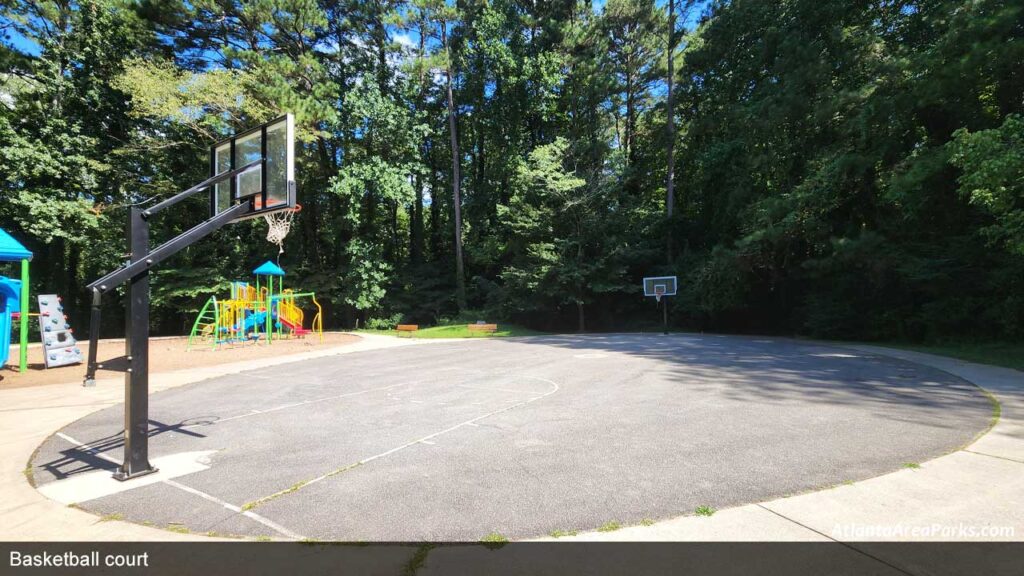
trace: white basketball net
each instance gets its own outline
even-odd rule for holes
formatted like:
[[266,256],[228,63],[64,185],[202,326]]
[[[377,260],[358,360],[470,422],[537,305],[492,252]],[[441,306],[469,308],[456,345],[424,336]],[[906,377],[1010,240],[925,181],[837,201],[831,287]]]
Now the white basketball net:
[[666,287],[663,285],[655,285],[655,294],[656,302],[660,303],[661,299],[666,293]]
[[279,254],[283,254],[283,243],[290,231],[291,224],[294,217],[298,210],[294,209],[288,209],[280,211],[264,214],[263,217],[268,226],[268,230],[266,238],[269,242],[276,244],[279,248]]

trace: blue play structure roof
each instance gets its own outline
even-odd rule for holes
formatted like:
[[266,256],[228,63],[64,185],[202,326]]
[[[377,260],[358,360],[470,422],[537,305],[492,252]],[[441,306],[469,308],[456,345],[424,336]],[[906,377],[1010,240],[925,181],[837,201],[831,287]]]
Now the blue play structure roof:
[[285,276],[285,271],[269,260],[253,270],[253,274],[258,275],[281,276]]
[[0,228],[0,261],[19,261],[25,259],[31,259],[33,254],[6,232]]

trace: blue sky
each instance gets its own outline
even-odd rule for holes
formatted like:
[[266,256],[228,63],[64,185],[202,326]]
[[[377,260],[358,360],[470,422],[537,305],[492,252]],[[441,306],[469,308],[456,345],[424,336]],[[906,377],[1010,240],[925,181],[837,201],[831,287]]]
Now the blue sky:
[[[34,42],[24,37],[12,30],[8,29],[8,36],[4,39],[4,43],[9,45],[21,52],[34,56],[39,54],[41,50],[40,46]],[[699,19],[703,6],[707,4],[709,0],[705,0],[698,3],[702,6],[692,12],[688,20],[687,24],[692,25]],[[600,11],[606,3],[606,0],[593,0],[594,11]],[[656,4],[660,6],[666,6],[668,0],[657,0]],[[415,40],[414,34],[408,34],[402,33],[403,36]]]
[[39,45],[25,38],[16,32],[14,31],[8,31],[8,37],[4,38],[4,43],[9,45],[18,51],[34,56],[38,55],[41,50]]

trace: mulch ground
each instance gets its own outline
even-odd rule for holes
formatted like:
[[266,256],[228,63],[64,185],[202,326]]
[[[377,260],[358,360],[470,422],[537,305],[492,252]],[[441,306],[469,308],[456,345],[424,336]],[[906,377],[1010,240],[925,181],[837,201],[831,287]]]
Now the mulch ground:
[[[275,340],[269,346],[266,342],[223,345],[216,350],[195,345],[192,350],[186,350],[187,337],[157,338],[150,339],[150,371],[156,373],[236,362],[253,359],[302,353],[320,349],[341,346],[358,341],[359,337],[348,333],[324,332],[322,344],[314,335],[308,335],[303,338]],[[7,389],[82,381],[86,368],[85,363],[48,369],[44,369],[42,348],[38,346],[29,347],[29,370],[23,374],[18,372],[18,346],[12,346],[8,363],[0,371],[0,389]],[[98,357],[111,370],[98,370],[96,378],[108,378],[122,373],[119,368],[123,365],[124,339],[99,340]],[[88,342],[79,342],[84,357],[88,357]]]

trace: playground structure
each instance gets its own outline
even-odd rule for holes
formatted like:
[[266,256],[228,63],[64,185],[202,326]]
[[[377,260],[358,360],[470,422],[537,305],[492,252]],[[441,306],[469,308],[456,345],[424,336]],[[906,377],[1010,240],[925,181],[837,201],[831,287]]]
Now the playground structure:
[[18,323],[18,372],[26,372],[29,367],[29,318],[36,318],[39,322],[39,330],[43,348],[43,361],[46,368],[82,363],[82,352],[68,322],[68,318],[63,312],[63,305],[56,294],[44,294],[39,296],[39,314],[29,313],[29,263],[32,259],[32,252],[0,229],[0,262],[22,262],[22,279],[18,280],[0,276],[0,367],[7,362],[10,351],[10,333],[15,321]]
[[[197,316],[190,334],[187,347],[191,349],[194,343],[201,342],[214,349],[223,344],[253,342],[265,337],[267,342],[286,337],[301,337],[314,332],[322,343],[322,310],[314,292],[298,292],[283,288],[284,270],[272,262],[268,261],[252,271],[256,278],[256,286],[240,281],[230,283],[230,298],[218,300],[215,295],[209,298]],[[296,301],[308,297],[317,310],[308,328],[305,327],[305,313]],[[260,277],[266,278],[261,286]],[[276,293],[274,278],[277,278]]]
[[5,231],[0,228],[0,262],[21,262],[21,280],[0,276],[0,366],[4,365],[9,358],[11,333],[15,321],[19,323],[19,373],[27,372],[28,324],[30,317],[35,317],[38,321],[46,368],[81,363],[83,358],[64,311],[61,299],[55,294],[40,295],[38,299],[39,313],[29,313],[29,263],[34,255]]
[[19,320],[19,342],[20,346],[19,363],[19,371],[24,373],[27,369],[28,326],[28,315],[20,313],[29,309],[29,263],[33,256],[32,252],[28,250],[5,231],[0,228],[0,262],[21,262],[21,280],[16,280],[0,276],[0,367],[8,360],[12,322]]

